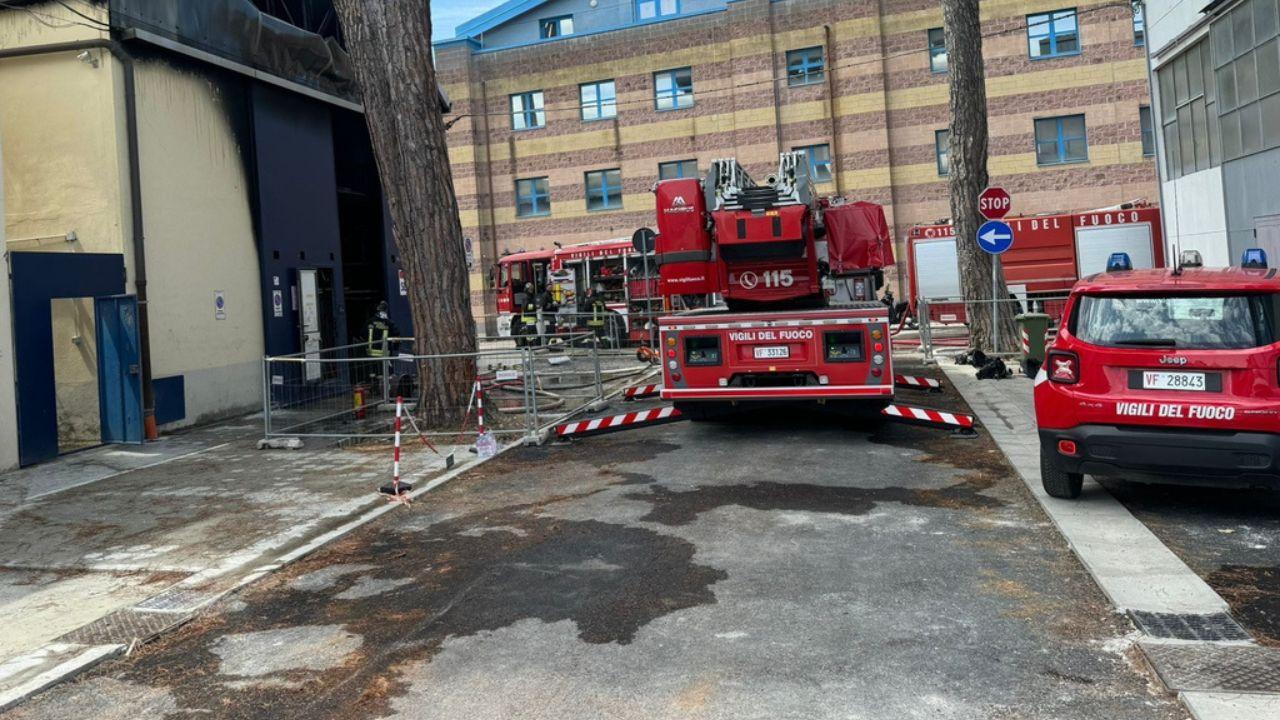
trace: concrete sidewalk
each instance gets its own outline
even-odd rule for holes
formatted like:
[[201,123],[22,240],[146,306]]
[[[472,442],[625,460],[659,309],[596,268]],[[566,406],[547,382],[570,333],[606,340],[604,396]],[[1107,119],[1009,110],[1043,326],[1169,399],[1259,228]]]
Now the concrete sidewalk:
[[1089,479],[1079,500],[1049,498],[1042,488],[1039,466],[1039,444],[1032,397],[1033,381],[1021,376],[1003,380],[977,380],[974,369],[943,359],[940,368],[965,399],[1108,598],[1120,610],[1128,613],[1138,629],[1138,646],[1163,683],[1178,695],[1197,720],[1262,720],[1280,717],[1280,650],[1259,647],[1230,616],[1227,603],[1105,489]]
[[[390,477],[390,447],[385,444],[341,447],[312,445],[296,451],[255,449],[261,427],[246,420],[184,432],[141,446],[109,446],[73,454],[34,468],[0,475],[0,627],[0,710],[33,692],[179,624],[220,595],[274,567],[290,553],[361,515],[388,505],[375,491]],[[444,459],[416,445],[407,445],[403,463],[405,478],[424,483],[445,472]],[[443,453],[453,452],[459,465],[449,475],[476,460],[464,447],[441,447]]]

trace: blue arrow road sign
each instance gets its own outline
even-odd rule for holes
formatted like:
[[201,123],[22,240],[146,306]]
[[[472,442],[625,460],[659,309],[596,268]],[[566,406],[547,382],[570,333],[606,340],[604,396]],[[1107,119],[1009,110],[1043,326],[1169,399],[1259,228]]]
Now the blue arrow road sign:
[[1006,223],[995,219],[984,223],[978,230],[977,235],[978,243],[981,249],[990,254],[997,255],[1004,253],[1011,248],[1014,242],[1014,234],[1012,228]]

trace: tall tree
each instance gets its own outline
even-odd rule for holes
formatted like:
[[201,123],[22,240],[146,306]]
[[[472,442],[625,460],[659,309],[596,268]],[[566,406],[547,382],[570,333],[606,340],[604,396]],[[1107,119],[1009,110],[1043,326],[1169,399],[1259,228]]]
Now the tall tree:
[[[394,235],[407,278],[418,355],[473,353],[477,344],[474,320],[470,312],[468,277],[461,226],[447,152],[447,144],[431,44],[430,0],[334,0],[362,93],[362,101],[383,188],[393,223]],[[476,373],[472,357],[419,362],[420,415],[431,424],[458,421]]]
[[[956,236],[962,295],[969,304],[968,318],[973,347],[987,351],[1011,350],[1014,346],[1014,329],[1011,303],[993,303],[992,256],[981,250],[975,237],[982,220],[978,208],[978,197],[988,184],[988,127],[980,16],[978,0],[942,0],[944,31],[949,79],[949,188],[951,217]],[[1005,311],[995,314],[1000,327],[1000,348],[991,348],[992,310],[998,307]],[[998,268],[995,297],[1008,298],[1008,292],[1002,269]]]

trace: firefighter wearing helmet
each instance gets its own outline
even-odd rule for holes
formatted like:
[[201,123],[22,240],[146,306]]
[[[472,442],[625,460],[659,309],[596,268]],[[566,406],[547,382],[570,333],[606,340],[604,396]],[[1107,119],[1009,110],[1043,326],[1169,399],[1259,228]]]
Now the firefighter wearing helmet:
[[398,335],[398,329],[389,317],[389,304],[384,300],[379,302],[373,315],[366,325],[366,332],[367,352],[369,357],[379,358],[386,357],[394,353],[396,344],[390,339]]

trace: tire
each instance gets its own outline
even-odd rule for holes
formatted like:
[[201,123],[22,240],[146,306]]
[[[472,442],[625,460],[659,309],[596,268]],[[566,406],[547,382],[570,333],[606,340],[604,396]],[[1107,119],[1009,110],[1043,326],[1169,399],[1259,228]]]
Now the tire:
[[1042,485],[1046,493],[1052,497],[1064,499],[1075,499],[1079,497],[1082,491],[1083,479],[1083,473],[1071,473],[1062,469],[1058,462],[1054,449],[1042,443],[1040,451],[1040,465],[1042,480]]

